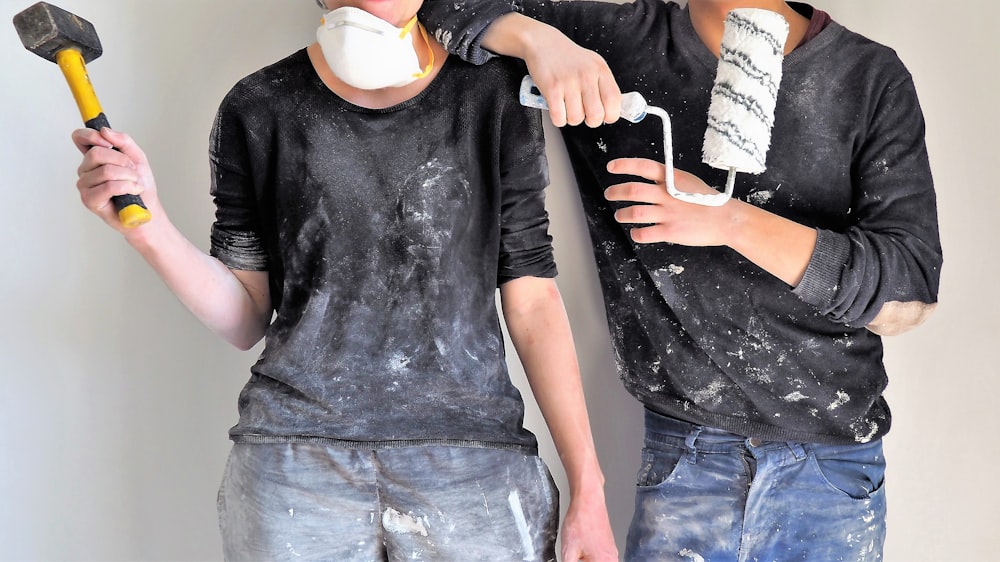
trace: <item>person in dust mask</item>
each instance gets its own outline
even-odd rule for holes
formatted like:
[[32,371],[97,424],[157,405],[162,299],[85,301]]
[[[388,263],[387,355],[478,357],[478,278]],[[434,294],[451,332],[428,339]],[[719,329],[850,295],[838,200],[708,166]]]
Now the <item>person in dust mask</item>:
[[[73,139],[84,155],[77,184],[85,205],[124,236],[200,321],[237,347],[247,350],[263,338],[266,343],[238,399],[239,421],[229,432],[234,441],[218,498],[225,557],[230,560],[484,560],[554,560],[559,511],[557,489],[537,451],[536,437],[523,426],[524,404],[508,373],[495,295],[499,286],[504,320],[563,461],[572,492],[561,543],[568,560],[617,560],[568,321],[554,278],[556,274],[543,198],[548,176],[539,114],[520,106],[515,94],[524,69],[520,61],[498,61],[481,70],[451,57],[415,21],[419,0],[327,2],[315,43],[240,80],[223,99],[210,137],[211,189],[216,208],[209,256],[198,250],[173,226],[160,202],[146,155],[128,135],[114,131],[75,130]],[[124,230],[113,215],[110,196],[140,192],[154,217],[146,225]]]
[[[803,3],[774,0],[716,0],[607,2],[520,0],[517,13],[507,0],[426,0],[420,17],[449,50],[477,63],[497,53],[522,57],[549,105],[554,125],[587,123],[562,129],[590,228],[620,379],[645,408],[645,444],[639,465],[634,512],[626,544],[626,560],[639,562],[677,560],[878,560],[882,557],[886,508],[882,438],[890,430],[882,338],[902,333],[921,323],[936,305],[942,261],[934,189],[924,137],[924,123],[911,75],[892,50],[844,28],[823,11]],[[726,181],[726,173],[702,163],[710,104],[729,13],[737,8],[763,10],[782,16],[788,26],[787,39],[777,46],[784,54],[765,172],[741,176],[731,199],[716,207],[690,203],[667,194],[662,120],[649,117],[637,124],[618,122],[622,91],[636,91],[671,117],[674,160],[678,192],[711,193]]]

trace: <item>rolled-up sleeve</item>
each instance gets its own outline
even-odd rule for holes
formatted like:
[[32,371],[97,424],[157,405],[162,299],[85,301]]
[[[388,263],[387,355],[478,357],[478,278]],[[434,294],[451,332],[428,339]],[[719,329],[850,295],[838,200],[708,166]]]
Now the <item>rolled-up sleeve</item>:
[[497,55],[483,48],[481,44],[485,30],[498,18],[516,10],[508,0],[425,0],[418,14],[420,20],[428,30],[448,51],[473,64],[482,64]]
[[942,263],[942,252],[939,237],[935,193],[924,138],[925,125],[912,81],[907,74],[907,78],[887,89],[878,102],[865,142],[859,146],[852,175],[857,191],[853,211],[858,218],[855,224],[843,232],[820,230],[816,249],[803,279],[795,290],[796,294],[833,320],[854,327],[864,327],[876,317],[887,303],[936,303]]
[[244,129],[233,106],[233,101],[237,96],[231,92],[224,101],[216,117],[210,139],[211,194],[216,207],[216,216],[211,230],[210,254],[232,269],[256,271],[266,271],[268,267],[268,257],[261,233],[257,200],[249,171],[249,156]]
[[498,275],[498,285],[520,277],[555,277],[557,273],[549,230],[549,220],[545,205],[544,190],[550,181],[540,111],[512,104],[505,110],[502,133],[501,176],[501,233]]

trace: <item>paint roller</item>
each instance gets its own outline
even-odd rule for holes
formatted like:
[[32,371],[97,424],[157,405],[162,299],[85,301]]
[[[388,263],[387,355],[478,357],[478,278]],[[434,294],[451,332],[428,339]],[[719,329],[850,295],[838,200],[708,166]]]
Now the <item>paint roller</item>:
[[[744,8],[731,11],[726,18],[716,79],[712,89],[707,128],[703,145],[703,162],[711,166],[729,171],[724,192],[707,194],[683,192],[676,189],[674,182],[671,124],[669,116],[663,109],[649,105],[637,91],[622,94],[622,118],[634,123],[641,121],[648,114],[656,115],[663,121],[664,153],[666,172],[665,182],[668,193],[677,199],[708,206],[723,205],[732,195],[736,172],[759,174],[764,172],[782,67],[784,45],[788,34],[788,24],[780,14],[765,9]],[[549,108],[530,78],[526,75],[521,84],[520,101],[523,105],[543,109]]]
[[753,8],[740,8],[729,12],[725,21],[717,73],[712,90],[706,131],[703,144],[703,162],[713,167],[729,171],[725,187],[722,193],[697,193],[681,192],[674,187],[669,114],[658,108],[649,107],[648,112],[662,118],[664,125],[664,147],[667,191],[676,199],[707,206],[720,206],[731,198],[737,172],[757,174],[763,173],[774,120],[774,112],[781,78],[784,47],[789,30],[787,22],[780,14],[768,10]]
[[736,172],[759,174],[765,171],[766,154],[769,149],[779,86],[781,79],[784,48],[789,30],[787,22],[780,14],[765,9],[744,8],[731,11],[726,18],[716,79],[711,94],[708,122],[703,145],[703,162],[713,167],[729,171],[724,195],[725,199],[731,196]]
[[[62,71],[77,104],[86,127],[97,130],[110,126],[97,97],[86,69],[86,64],[99,57],[103,52],[100,41],[93,26],[90,22],[62,9],[45,2],[38,2],[14,16],[13,23],[25,48],[45,59],[57,63]],[[150,221],[151,216],[140,196],[128,194],[113,197],[112,201],[123,225],[130,229]]]

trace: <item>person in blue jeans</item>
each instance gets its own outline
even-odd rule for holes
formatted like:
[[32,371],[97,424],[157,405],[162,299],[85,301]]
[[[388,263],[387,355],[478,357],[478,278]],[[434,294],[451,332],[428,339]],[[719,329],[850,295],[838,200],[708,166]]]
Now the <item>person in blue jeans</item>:
[[[516,90],[525,66],[515,60],[498,60],[480,69],[449,55],[415,22],[420,0],[326,0],[316,42],[238,81],[221,103],[211,135],[212,195],[217,209],[207,255],[175,229],[157,196],[156,182],[145,154],[129,136],[112,130],[74,132],[74,141],[84,155],[77,185],[85,206],[122,234],[199,320],[234,346],[247,350],[264,338],[263,350],[238,398],[239,421],[230,431],[233,444],[217,499],[224,553],[227,560],[450,561],[555,560],[559,512],[558,491],[537,452],[537,438],[523,426],[524,403],[508,374],[496,294],[499,289],[503,318],[566,471],[571,494],[561,537],[564,560],[617,560],[570,330],[558,288],[543,191],[548,181],[540,114],[519,105]],[[141,193],[153,220],[134,229],[122,228],[109,202],[120,193]]]
[[[882,338],[904,332],[921,323],[936,305],[942,259],[933,183],[924,138],[924,122],[912,78],[894,51],[844,28],[823,11],[802,3],[773,0],[691,0],[685,5],[657,0],[616,3],[584,1],[426,0],[420,17],[448,49],[475,63],[500,54],[523,58],[549,105],[553,123],[561,128],[586,213],[620,379],[645,408],[645,438],[625,556],[628,561],[879,560],[883,550],[886,512],[882,440],[890,428]],[[703,193],[725,183],[725,172],[702,164],[702,148],[726,15],[734,8],[762,8],[781,14],[790,26],[766,172],[738,177],[733,199],[713,208],[677,200],[666,193],[662,123],[653,117],[632,125],[619,119],[622,91],[637,91],[671,117],[677,190]]]

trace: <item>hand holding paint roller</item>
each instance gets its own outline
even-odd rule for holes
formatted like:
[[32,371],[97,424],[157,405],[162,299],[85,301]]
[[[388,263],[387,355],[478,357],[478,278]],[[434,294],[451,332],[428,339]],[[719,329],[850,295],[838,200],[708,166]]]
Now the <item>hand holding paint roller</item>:
[[[107,118],[102,109],[88,75],[85,64],[99,57],[103,51],[98,37],[91,23],[73,14],[45,2],[38,2],[14,16],[14,25],[25,48],[43,58],[57,63],[62,70],[83,118],[86,127],[97,130],[110,126]],[[133,228],[149,221],[151,217],[140,196],[128,194],[112,197],[120,222],[127,228]]]
[[[638,91],[622,94],[622,117],[634,124],[640,121],[648,114],[657,115],[663,122],[664,161],[666,168],[665,182],[668,193],[677,199],[706,206],[719,206],[728,201],[733,192],[736,172],[759,174],[765,170],[765,158],[769,146],[783,58],[783,48],[789,29],[786,21],[781,15],[768,10],[748,8],[732,10],[726,18],[719,64],[713,89],[703,150],[703,162],[729,172],[723,193],[695,193],[679,191],[675,186],[670,116],[663,109],[649,105]],[[523,105],[543,109],[549,108],[530,78],[526,76],[521,85],[520,100]]]
[[[641,121],[647,114],[647,103],[641,94],[633,91],[621,94],[621,118],[634,123]],[[549,107],[530,75],[526,75],[522,80],[519,92],[519,101],[523,106],[547,110]]]

